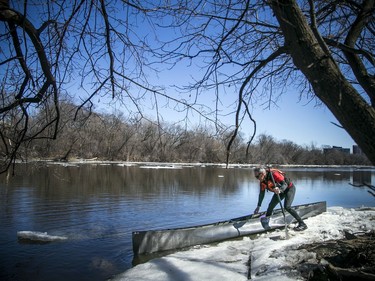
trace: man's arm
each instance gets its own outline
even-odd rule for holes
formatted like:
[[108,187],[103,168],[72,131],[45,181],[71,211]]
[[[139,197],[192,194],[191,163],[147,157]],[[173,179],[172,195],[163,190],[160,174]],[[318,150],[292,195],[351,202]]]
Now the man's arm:
[[265,195],[265,189],[262,189],[262,186],[260,186],[260,191],[259,193],[257,206],[255,210],[254,209],[254,214],[257,214],[258,213],[260,208]]

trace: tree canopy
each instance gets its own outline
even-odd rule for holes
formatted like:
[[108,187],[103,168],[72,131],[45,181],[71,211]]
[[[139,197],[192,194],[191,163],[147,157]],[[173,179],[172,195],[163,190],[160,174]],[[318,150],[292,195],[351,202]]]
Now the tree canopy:
[[[227,162],[231,148],[245,117],[253,122],[253,137],[256,130],[256,122],[250,114],[254,102],[260,100],[269,106],[291,87],[298,89],[298,94],[324,103],[371,161],[375,165],[375,147],[372,140],[375,134],[374,21],[374,0],[335,0],[203,1],[105,1],[101,0],[51,1],[18,1],[0,0],[1,42],[0,62],[1,88],[1,152],[7,168],[17,156],[20,144],[41,138],[57,138],[61,126],[61,101],[70,100],[79,105],[75,118],[79,117],[79,109],[89,109],[100,99],[103,104],[110,99],[119,104],[124,112],[136,118],[146,118],[146,107],[151,105],[157,116],[161,115],[163,106],[171,106],[179,112],[194,113],[220,126],[220,113],[223,107],[232,108],[236,116],[227,145]],[[181,95],[175,96],[170,89],[158,83],[157,78],[166,67],[172,70],[181,66],[199,69],[188,84],[178,83],[173,93],[178,90]],[[214,107],[199,102],[199,97],[208,91],[214,91],[217,97]],[[222,95],[234,95],[232,104],[221,105]],[[38,126],[30,127],[30,119],[39,116]],[[43,118],[36,114],[43,110]]]

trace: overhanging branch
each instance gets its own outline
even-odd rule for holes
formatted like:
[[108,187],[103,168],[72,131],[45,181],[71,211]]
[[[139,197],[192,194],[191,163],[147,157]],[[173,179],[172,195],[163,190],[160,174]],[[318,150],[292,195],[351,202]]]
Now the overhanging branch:
[[261,61],[254,69],[246,78],[242,84],[239,93],[238,106],[236,111],[235,120],[235,128],[227,146],[226,159],[226,164],[228,168],[230,151],[233,142],[237,136],[239,128],[240,122],[240,118],[239,118],[241,110],[241,107],[242,103],[246,106],[246,110],[252,121],[254,122],[248,109],[246,101],[243,98],[245,89],[248,84],[255,74],[268,64],[270,62],[277,58],[279,56],[283,54],[287,53],[288,49],[284,46],[278,49],[267,58],[266,59]]

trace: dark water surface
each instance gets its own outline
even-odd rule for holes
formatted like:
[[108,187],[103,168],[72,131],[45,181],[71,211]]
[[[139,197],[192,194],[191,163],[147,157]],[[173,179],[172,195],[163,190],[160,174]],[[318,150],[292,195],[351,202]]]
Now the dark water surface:
[[[0,280],[49,280],[60,281],[105,280],[131,267],[133,258],[131,240],[131,231],[188,226],[223,220],[248,214],[255,210],[258,194],[258,184],[254,178],[250,167],[238,167],[227,169],[216,166],[186,166],[173,169],[138,166],[86,164],[68,166],[52,164],[48,165],[19,165],[16,169],[16,175],[12,177],[0,176]],[[375,169],[337,168],[290,168],[284,169],[297,185],[297,191],[294,205],[318,201],[327,201],[328,206],[358,207],[363,206],[375,206],[375,198],[368,193],[367,188],[352,187],[349,183],[375,183]],[[35,231],[46,232],[50,235],[66,236],[67,240],[48,243],[26,243],[17,239],[17,231]],[[262,210],[266,208],[271,196],[269,192],[264,201]]]

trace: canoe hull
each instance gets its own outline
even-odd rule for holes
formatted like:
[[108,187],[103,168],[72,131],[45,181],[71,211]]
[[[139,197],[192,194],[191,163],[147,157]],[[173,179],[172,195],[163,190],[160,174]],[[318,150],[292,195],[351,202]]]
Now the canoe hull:
[[[260,222],[260,217],[264,216],[264,213],[254,215],[250,215],[210,224],[191,227],[161,230],[139,231],[135,231],[132,236],[133,240],[133,251],[135,256],[142,254],[171,250],[197,245],[202,244],[206,244],[225,240],[247,235],[261,233],[265,231]],[[326,202],[318,202],[316,203],[306,204],[293,207],[302,218],[308,218],[322,213],[326,211]],[[284,227],[284,218],[280,208],[274,211],[270,221],[270,229],[274,229]],[[286,223],[291,223],[294,219],[290,214],[286,212]]]

